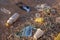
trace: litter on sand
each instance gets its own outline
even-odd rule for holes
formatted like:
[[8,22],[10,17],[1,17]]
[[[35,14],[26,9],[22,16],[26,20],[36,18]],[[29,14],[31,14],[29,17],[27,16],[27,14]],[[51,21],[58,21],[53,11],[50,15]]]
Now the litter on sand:
[[4,13],[9,14],[11,14],[11,12],[5,8],[1,8],[0,10]]
[[20,15],[17,13],[14,14],[7,20],[6,25],[7,27],[12,24],[18,19]]
[[22,32],[17,32],[19,33],[15,34],[21,37],[28,37],[32,36],[32,31],[37,29],[32,26],[28,26],[26,27],[25,28],[20,31]]
[[38,23],[43,23],[44,22],[44,18],[40,17],[37,18],[36,17],[34,21]]
[[[17,3],[16,5],[21,9],[25,11],[30,12],[31,8],[30,10],[30,7],[22,3]],[[21,4],[23,5],[20,5]]]
[[36,39],[37,39],[43,35],[44,33],[44,31],[39,28],[38,28],[36,32],[33,37]]
[[39,18],[37,17],[40,17],[40,13],[36,13],[35,16],[35,17]]

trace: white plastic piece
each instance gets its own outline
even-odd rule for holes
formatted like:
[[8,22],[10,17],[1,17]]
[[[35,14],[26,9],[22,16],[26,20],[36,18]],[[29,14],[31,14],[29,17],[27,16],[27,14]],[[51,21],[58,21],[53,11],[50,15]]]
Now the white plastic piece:
[[42,6],[38,5],[34,8],[36,8],[40,9],[41,7]]
[[41,4],[41,7],[42,9],[47,8],[47,9],[50,8],[48,9],[52,8],[46,4]]
[[37,30],[33,37],[36,39],[37,39],[43,35],[44,33],[44,31],[40,29],[37,29]]
[[8,10],[4,8],[1,8],[0,10],[5,13],[7,14],[11,14],[12,13]]
[[40,5],[37,5],[35,8],[39,11],[43,11],[43,10]]
[[19,17],[20,15],[17,13],[16,13],[12,15],[7,22],[7,23],[11,24],[16,21]]
[[44,10],[45,9],[51,9],[51,7],[46,4],[40,4],[42,5],[38,5],[35,7],[39,12]]
[[40,13],[36,13],[35,15],[36,17],[40,17]]
[[45,8],[47,5],[48,4],[41,4],[41,8]]

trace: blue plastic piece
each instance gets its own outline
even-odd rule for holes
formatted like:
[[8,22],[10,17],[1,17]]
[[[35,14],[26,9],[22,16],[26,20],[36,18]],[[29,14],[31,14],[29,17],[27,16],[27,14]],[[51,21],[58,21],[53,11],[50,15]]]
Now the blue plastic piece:
[[21,37],[25,37],[32,36],[32,32],[34,28],[35,30],[35,28],[31,26],[29,26],[25,27],[23,30],[22,28],[22,32],[19,33],[22,33],[17,35],[20,35]]
[[28,12],[32,11],[31,10],[30,7],[21,2],[15,4],[19,7],[19,8]]
[[32,36],[32,27],[28,26],[29,27],[24,28],[22,34],[22,36]]
[[28,12],[30,12],[30,8],[27,6],[23,6],[23,10],[24,9]]
[[23,5],[19,7],[21,8],[21,9],[26,11],[29,12],[30,12],[30,7],[28,6]]

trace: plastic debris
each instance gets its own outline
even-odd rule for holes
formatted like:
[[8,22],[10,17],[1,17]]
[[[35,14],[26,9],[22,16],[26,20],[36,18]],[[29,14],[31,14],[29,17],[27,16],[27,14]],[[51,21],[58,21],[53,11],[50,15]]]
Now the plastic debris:
[[25,5],[24,6],[23,2],[21,6],[20,4],[22,3],[17,3],[16,5],[20,7],[19,8],[28,12],[30,12],[30,10],[31,10],[29,6]]
[[41,4],[41,8],[46,8],[47,4]]
[[44,11],[46,14],[51,13],[51,9],[47,8],[45,8]]
[[32,32],[34,28],[35,31],[37,29],[31,26],[29,26],[25,27],[25,28],[20,31],[22,32],[18,32],[17,35],[21,37],[28,37],[32,36]]
[[35,18],[35,22],[39,23],[43,23],[44,22],[44,18],[40,17],[41,18]]
[[56,14],[57,13],[56,9],[52,8],[51,11],[52,14]]
[[43,11],[43,10],[40,5],[38,5],[34,8],[37,9],[39,11]]
[[30,8],[27,6],[23,6],[25,5],[19,7],[21,8],[21,9],[26,11],[29,12],[30,12]]
[[39,28],[38,28],[36,32],[33,37],[36,39],[37,39],[43,35],[44,33],[44,31]]
[[41,7],[45,13],[50,13],[52,11],[50,9],[52,8],[46,4],[41,4]]
[[54,38],[54,40],[60,40],[60,32],[57,37]]
[[8,26],[12,24],[18,19],[20,15],[17,13],[13,14],[7,21],[6,26]]
[[[39,11],[44,11],[45,9],[51,9],[51,7],[46,4],[40,4],[42,5],[37,5],[35,8]],[[47,10],[47,11],[48,11],[49,10]]]
[[41,8],[43,9],[46,8],[50,8],[48,9],[52,8],[46,4],[41,4]]
[[38,5],[34,8],[38,8],[38,9],[42,7],[39,5]]
[[40,17],[40,13],[36,13],[35,15],[36,17]]
[[5,13],[7,14],[11,14],[12,13],[8,10],[4,8],[1,8],[0,10]]

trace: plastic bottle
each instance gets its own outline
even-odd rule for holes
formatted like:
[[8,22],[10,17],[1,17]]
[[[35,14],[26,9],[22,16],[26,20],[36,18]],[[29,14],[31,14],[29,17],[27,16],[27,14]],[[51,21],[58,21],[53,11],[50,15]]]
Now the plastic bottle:
[[43,35],[44,33],[44,31],[40,29],[37,29],[37,30],[33,37],[36,39],[37,39]]
[[6,26],[8,26],[12,24],[18,19],[20,15],[17,13],[13,14],[7,21]]

